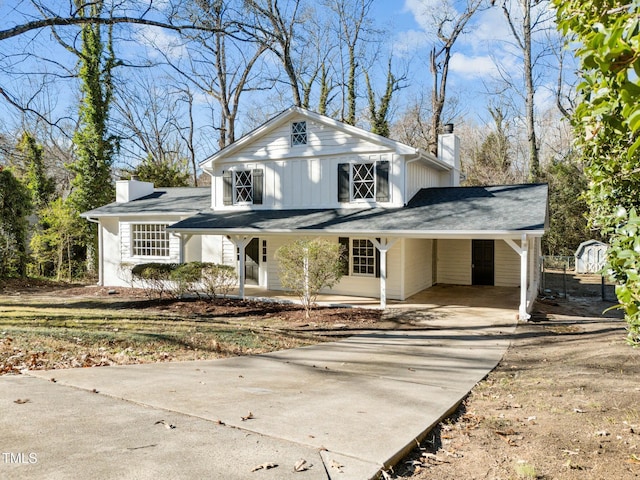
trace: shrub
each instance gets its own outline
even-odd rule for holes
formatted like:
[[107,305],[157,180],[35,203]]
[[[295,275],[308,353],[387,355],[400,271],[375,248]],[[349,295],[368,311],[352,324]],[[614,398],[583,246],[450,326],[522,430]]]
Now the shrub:
[[176,269],[178,265],[171,263],[146,263],[135,265],[132,269],[132,277],[133,281],[139,281],[146,294],[150,297],[162,298],[163,294],[167,292],[170,287],[169,283],[172,271]]
[[233,266],[225,265],[221,265],[210,263],[202,264],[202,285],[205,293],[210,297],[214,299],[221,294],[224,298],[237,283],[237,275],[236,270]]
[[299,297],[305,309],[306,318],[309,318],[311,309],[320,290],[324,288],[330,288],[338,282],[344,273],[343,262],[342,258],[344,246],[319,239],[312,240],[299,240],[281,247],[274,253],[279,265],[280,280],[283,286]]
[[190,262],[182,264],[164,263],[148,263],[136,265],[130,270],[133,282],[139,282],[149,297],[161,298],[166,293],[178,298],[188,293],[192,293],[199,296],[202,291],[209,297],[215,299],[219,295],[226,296],[236,284],[236,272],[235,267],[204,262]]
[[203,276],[203,269],[205,265],[201,262],[190,262],[186,263],[180,264],[170,272],[169,278],[172,283],[172,289],[174,297],[179,297],[189,293],[193,293],[199,296],[199,285]]

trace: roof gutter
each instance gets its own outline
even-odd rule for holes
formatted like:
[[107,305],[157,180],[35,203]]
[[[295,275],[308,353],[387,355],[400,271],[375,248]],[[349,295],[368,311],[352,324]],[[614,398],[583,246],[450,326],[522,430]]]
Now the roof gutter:
[[364,237],[392,237],[415,238],[448,239],[520,239],[523,234],[534,237],[541,237],[545,232],[541,230],[517,230],[513,231],[505,230],[488,231],[464,230],[453,232],[449,230],[418,231],[412,230],[378,230],[366,231],[360,230],[356,231],[315,229],[273,229],[267,230],[256,228],[213,228],[209,229],[203,228],[176,228],[169,226],[166,231],[178,233],[186,233],[198,235],[253,235],[257,236],[276,235],[307,235],[326,236],[349,235]]

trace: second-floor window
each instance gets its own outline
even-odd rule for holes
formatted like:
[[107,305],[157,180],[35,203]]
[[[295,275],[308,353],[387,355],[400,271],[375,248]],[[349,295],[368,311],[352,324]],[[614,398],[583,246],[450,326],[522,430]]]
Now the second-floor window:
[[238,171],[234,172],[234,203],[253,203],[253,185],[252,170],[245,170],[243,171]]
[[349,163],[338,164],[338,202],[343,203],[368,201],[385,202],[390,202],[389,183],[389,177],[390,163],[387,161],[379,161],[375,162]]
[[306,121],[302,121],[300,122],[292,122],[291,127],[291,146],[303,145],[307,145],[307,134]]
[[351,165],[351,198],[354,200],[372,200],[375,198],[374,163],[360,163]]
[[230,170],[223,172],[223,205],[233,205],[262,204],[263,190],[263,170],[259,169],[247,170]]

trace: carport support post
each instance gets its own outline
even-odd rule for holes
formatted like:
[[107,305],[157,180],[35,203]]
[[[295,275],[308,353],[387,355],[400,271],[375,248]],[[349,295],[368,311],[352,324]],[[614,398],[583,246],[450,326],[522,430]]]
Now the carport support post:
[[519,247],[512,239],[505,239],[505,241],[520,257],[520,295],[519,318],[521,320],[529,320],[530,316],[527,311],[528,276],[528,239],[526,234],[522,234],[521,239],[521,244]]
[[177,236],[179,237],[180,241],[180,250],[179,263],[184,263],[185,261],[185,249],[186,245],[193,235],[189,234],[182,234],[178,233]]
[[239,264],[238,271],[239,293],[240,298],[244,299],[245,270],[245,249],[252,239],[252,237],[236,235],[229,237],[232,243],[236,246],[239,251]]
[[380,254],[380,307],[384,309],[386,306],[386,252],[396,243],[397,239],[390,239],[386,238],[376,239],[374,238],[370,240],[375,247],[379,250]]

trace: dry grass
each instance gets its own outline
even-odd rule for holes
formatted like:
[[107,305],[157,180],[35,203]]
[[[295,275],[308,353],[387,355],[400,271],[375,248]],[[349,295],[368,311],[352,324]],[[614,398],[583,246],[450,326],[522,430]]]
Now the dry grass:
[[213,312],[204,315],[195,313],[190,309],[173,308],[168,311],[155,308],[154,302],[104,302],[96,300],[72,300],[65,303],[49,298],[9,299],[5,297],[0,303],[0,374],[18,373],[23,369],[47,369],[155,362],[160,361],[209,359],[237,355],[244,355],[297,347],[323,341],[324,337],[309,332],[280,328],[275,321],[269,326],[262,325],[258,315],[230,315],[226,308],[222,309],[219,317]]

